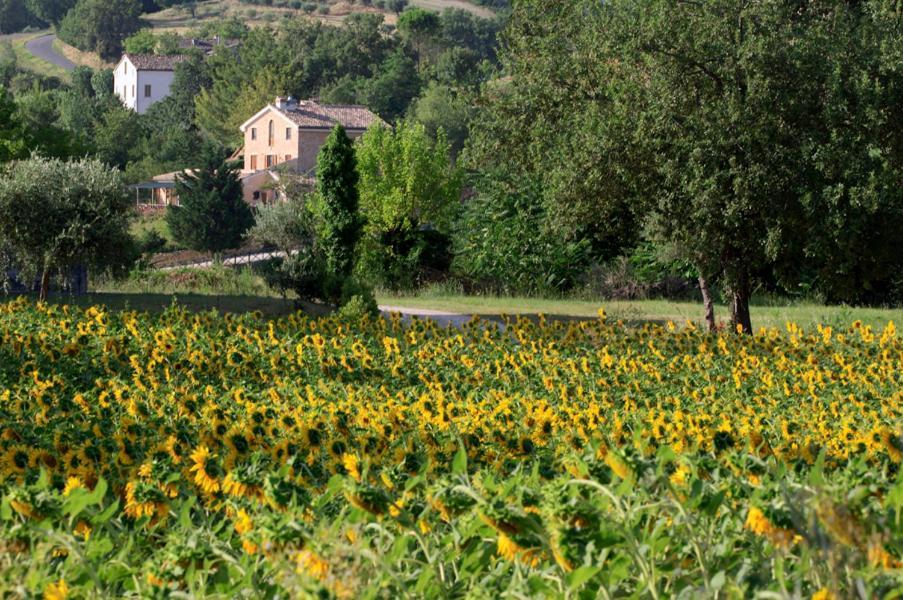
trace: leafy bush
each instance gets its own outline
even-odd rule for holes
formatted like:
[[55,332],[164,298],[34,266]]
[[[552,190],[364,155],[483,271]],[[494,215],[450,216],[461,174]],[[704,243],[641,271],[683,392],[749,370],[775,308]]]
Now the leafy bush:
[[587,239],[569,240],[547,229],[547,219],[542,201],[541,184],[535,182],[531,185],[522,186],[516,191],[500,182],[486,180],[478,186],[476,195],[468,200],[454,236],[454,249],[453,272],[483,282],[494,291],[526,293],[559,292],[573,288],[580,280],[590,261],[590,243]]

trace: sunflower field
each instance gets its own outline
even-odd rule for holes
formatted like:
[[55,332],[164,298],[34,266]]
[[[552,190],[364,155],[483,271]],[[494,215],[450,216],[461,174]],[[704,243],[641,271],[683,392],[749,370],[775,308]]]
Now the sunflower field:
[[566,322],[521,318],[498,324],[475,320],[462,328],[440,328],[432,321],[309,319],[301,313],[277,320],[170,309],[155,315],[14,301],[0,305],[0,596],[17,598],[180,597],[255,598],[883,598],[903,597],[903,437],[903,347],[892,322],[877,331],[856,321],[847,328],[803,330],[793,324],[748,335],[702,332],[690,323],[629,327],[606,319]]

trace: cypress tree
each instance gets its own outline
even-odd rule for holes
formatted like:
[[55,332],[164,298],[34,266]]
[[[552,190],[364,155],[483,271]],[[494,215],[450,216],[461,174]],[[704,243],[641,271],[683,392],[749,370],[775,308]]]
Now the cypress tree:
[[203,165],[192,173],[177,176],[175,189],[181,206],[171,206],[167,213],[166,220],[176,240],[193,250],[211,252],[216,256],[224,250],[239,247],[244,233],[254,224],[253,212],[243,198],[241,185],[235,165],[213,150],[206,150],[203,155]]
[[361,224],[358,212],[359,199],[357,186],[359,178],[353,145],[341,125],[336,125],[320,150],[317,161],[317,189],[321,221],[320,248],[324,256],[327,275],[341,280],[351,274],[354,264],[354,253],[361,231]]

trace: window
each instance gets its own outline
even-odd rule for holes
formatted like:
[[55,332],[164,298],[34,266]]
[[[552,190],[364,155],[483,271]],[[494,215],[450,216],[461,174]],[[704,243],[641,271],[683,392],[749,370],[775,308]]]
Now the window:
[[146,98],[150,98],[151,96],[151,85],[147,84],[145,84],[144,89],[144,97]]
[[136,86],[134,83],[132,86],[132,97],[134,98],[136,95]]
[[266,158],[266,167],[269,168],[275,165],[275,156],[273,155],[267,155]]
[[255,200],[259,200],[261,195],[260,191],[254,191],[253,194],[253,199]]
[[291,135],[292,131],[290,127],[287,127],[285,131],[285,139],[287,140],[291,140]]
[[250,169],[252,170],[256,170],[257,168],[257,156],[255,155],[251,155],[250,158]]
[[255,140],[257,139],[257,135],[256,128],[251,128],[251,140]]
[[272,146],[274,143],[274,124],[273,120],[270,120],[268,124],[268,145]]
[[292,160],[292,155],[290,154],[286,154],[285,157],[285,161],[289,161]]

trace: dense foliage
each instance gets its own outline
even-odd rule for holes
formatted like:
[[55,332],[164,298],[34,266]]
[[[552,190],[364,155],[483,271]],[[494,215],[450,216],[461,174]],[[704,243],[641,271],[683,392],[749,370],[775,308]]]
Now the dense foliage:
[[599,320],[576,323],[516,321],[504,328],[483,322],[445,331],[428,322],[311,320],[300,314],[276,321],[171,310],[157,316],[16,302],[0,306],[0,412],[4,426],[0,440],[0,535],[6,560],[0,562],[2,592],[116,596],[169,594],[277,597],[493,597],[513,593],[525,597],[745,597],[768,592],[818,598],[885,597],[900,592],[902,491],[900,419],[903,349],[891,323],[876,332],[862,325],[804,331],[793,325],[745,336],[703,333],[691,326],[654,325],[633,329]]
[[128,222],[130,203],[119,173],[96,161],[84,160],[67,162],[56,159],[34,157],[8,164],[0,173],[0,241],[13,256],[15,266],[27,276],[41,275],[40,299],[46,299],[51,276],[57,271],[78,265],[90,265],[96,267],[120,266],[130,258],[131,240],[128,235]]
[[461,173],[450,161],[450,148],[441,127],[436,133],[435,141],[428,135],[424,125],[412,122],[399,122],[393,130],[379,125],[370,128],[361,138],[356,147],[357,167],[360,174],[360,195],[361,215],[364,222],[362,245],[358,260],[358,270],[362,276],[379,285],[392,289],[417,288],[423,267],[436,267],[436,258],[440,259],[442,271],[448,268],[446,243],[458,211],[461,192]]
[[756,284],[787,293],[818,293],[834,301],[900,302],[901,240],[903,209],[900,112],[903,84],[903,27],[898,3],[881,1],[854,3],[829,1],[806,3],[724,1],[676,4],[667,1],[619,2],[525,0],[516,4],[505,32],[501,59],[506,78],[485,86],[468,150],[470,167],[517,186],[521,195],[543,181],[534,211],[544,211],[543,228],[567,239],[589,241],[595,260],[605,260],[645,237],[694,265],[702,278],[719,282],[731,302],[733,320],[749,330],[748,301]]
[[57,32],[61,39],[80,49],[95,52],[103,59],[109,61],[118,61],[122,51],[122,41],[141,27],[142,5],[136,0],[81,0],[68,12],[61,22]]
[[188,248],[218,254],[225,250],[238,247],[247,231],[254,225],[254,218],[250,207],[244,199],[236,165],[213,149],[205,151],[203,167],[176,176],[175,194],[179,199],[179,204],[168,206],[166,220],[175,239]]

